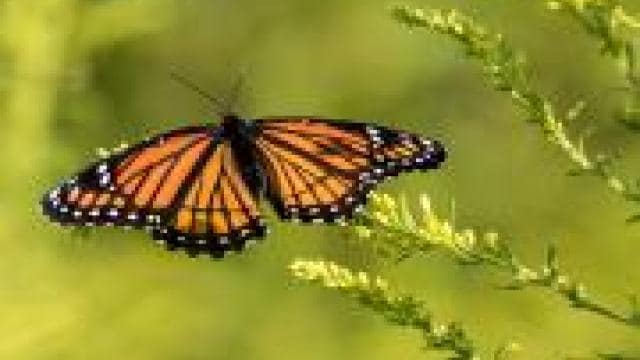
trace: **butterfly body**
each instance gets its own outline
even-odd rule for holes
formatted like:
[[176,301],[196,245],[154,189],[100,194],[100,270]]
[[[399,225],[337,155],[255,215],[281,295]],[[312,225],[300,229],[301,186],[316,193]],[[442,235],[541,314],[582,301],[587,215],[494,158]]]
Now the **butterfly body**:
[[241,119],[234,115],[224,116],[220,127],[221,131],[220,137],[228,140],[231,148],[235,149],[234,153],[239,166],[242,170],[242,175],[244,180],[249,186],[249,188],[255,196],[259,195],[262,191],[266,183],[264,172],[257,159],[256,153],[253,145],[257,130],[256,123],[252,121]]
[[364,204],[368,191],[379,181],[405,170],[438,168],[445,157],[444,148],[437,141],[382,127],[363,123],[311,118],[289,118],[246,120],[230,115],[223,117],[221,124],[180,128],[157,136],[96,162],[47,193],[42,200],[44,213],[59,224],[77,226],[110,225],[146,228],[170,248],[184,248],[191,254],[205,251],[219,257],[229,250],[240,250],[249,238],[261,237],[266,231],[257,203],[264,194],[281,218],[309,222],[340,222],[350,217]]

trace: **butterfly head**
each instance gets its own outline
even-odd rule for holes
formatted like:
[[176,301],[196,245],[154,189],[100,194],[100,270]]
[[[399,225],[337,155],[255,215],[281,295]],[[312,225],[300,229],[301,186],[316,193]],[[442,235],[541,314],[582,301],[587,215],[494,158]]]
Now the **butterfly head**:
[[222,126],[226,127],[231,126],[237,125],[237,123],[241,120],[234,114],[227,114],[222,116]]
[[222,128],[225,135],[229,137],[232,137],[236,135],[241,133],[241,128],[244,121],[234,114],[229,113],[222,116],[222,120],[220,124]]
[[230,139],[235,139],[239,138],[245,141],[252,139],[255,135],[255,127],[253,121],[243,119],[234,114],[230,113],[222,116],[222,120],[220,124],[226,137]]

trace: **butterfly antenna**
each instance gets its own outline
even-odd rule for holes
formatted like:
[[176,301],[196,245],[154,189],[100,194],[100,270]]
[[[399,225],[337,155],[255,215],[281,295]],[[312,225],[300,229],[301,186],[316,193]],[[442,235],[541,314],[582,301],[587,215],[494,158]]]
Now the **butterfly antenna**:
[[192,90],[205,99],[213,103],[217,110],[220,115],[225,115],[223,113],[226,107],[225,102],[216,97],[212,95],[190,80],[184,76],[173,71],[170,72],[170,76],[179,83],[188,88]]
[[230,106],[234,107],[238,105],[238,102],[240,98],[240,94],[241,94],[244,87],[245,81],[245,77],[243,72],[239,72],[230,90],[230,94],[228,102]]

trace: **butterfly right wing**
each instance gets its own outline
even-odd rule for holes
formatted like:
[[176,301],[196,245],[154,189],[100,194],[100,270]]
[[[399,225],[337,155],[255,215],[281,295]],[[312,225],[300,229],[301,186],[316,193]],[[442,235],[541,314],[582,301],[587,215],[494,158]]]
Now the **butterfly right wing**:
[[438,168],[445,157],[445,150],[439,142],[404,132],[365,123],[308,118],[279,118],[258,120],[255,138],[256,153],[267,176],[269,198],[281,217],[311,221],[340,221],[353,215],[365,202],[368,191],[385,177],[396,175],[401,171]]

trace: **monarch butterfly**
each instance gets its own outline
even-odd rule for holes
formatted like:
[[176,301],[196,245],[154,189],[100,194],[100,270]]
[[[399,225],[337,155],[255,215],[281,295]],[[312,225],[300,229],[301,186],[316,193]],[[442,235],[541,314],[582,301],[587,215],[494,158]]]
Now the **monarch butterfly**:
[[42,200],[44,212],[54,221],[64,225],[83,226],[101,225],[146,228],[152,232],[155,239],[165,243],[168,249],[182,248],[192,255],[205,251],[216,257],[222,257],[227,250],[242,250],[248,238],[264,236],[265,228],[258,206],[259,196],[264,193],[281,218],[306,222],[341,222],[361,209],[369,190],[378,182],[403,170],[438,168],[445,158],[445,149],[438,141],[366,123],[310,118],[271,118],[248,121],[228,114],[219,126],[209,125],[179,128],[156,136],[94,163],[47,193]]

